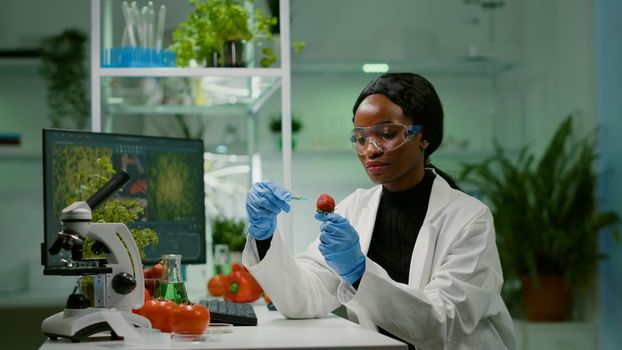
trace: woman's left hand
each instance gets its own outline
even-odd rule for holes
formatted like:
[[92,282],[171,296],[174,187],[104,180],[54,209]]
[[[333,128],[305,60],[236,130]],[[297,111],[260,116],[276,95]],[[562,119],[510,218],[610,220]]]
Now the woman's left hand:
[[365,257],[361,250],[359,240],[359,235],[346,218],[334,213],[317,213],[315,216],[316,219],[323,222],[320,227],[320,240],[319,249],[329,266],[346,281],[350,284],[352,284],[361,278],[365,270]]

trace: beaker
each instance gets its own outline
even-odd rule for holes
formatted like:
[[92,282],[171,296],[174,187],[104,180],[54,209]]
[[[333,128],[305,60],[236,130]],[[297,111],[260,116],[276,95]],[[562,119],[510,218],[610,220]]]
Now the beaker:
[[178,304],[189,302],[185,286],[181,274],[181,255],[177,254],[166,254],[161,257],[161,262],[165,271],[161,277],[158,289],[155,296],[157,298],[173,301]]

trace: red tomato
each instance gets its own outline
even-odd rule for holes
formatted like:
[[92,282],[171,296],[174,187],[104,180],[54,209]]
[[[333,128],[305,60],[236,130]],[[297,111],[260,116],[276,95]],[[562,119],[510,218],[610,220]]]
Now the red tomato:
[[143,306],[140,309],[136,310],[132,310],[136,313],[145,317],[151,321],[152,316],[156,311],[157,313],[158,304],[157,306],[158,302],[157,300],[149,300],[144,302]]
[[152,327],[159,329],[163,332],[171,332],[172,330],[170,320],[170,316],[173,309],[177,307],[177,304],[169,300],[161,301],[153,299],[145,303],[143,307],[143,316],[147,318],[151,321]]
[[141,308],[137,309],[132,309],[132,312],[139,315],[143,315],[142,311],[145,303],[151,299],[151,297],[149,292],[145,287],[144,292],[144,296],[143,305]]
[[164,268],[162,264],[159,263],[154,265],[151,268],[144,270],[144,277],[147,278],[159,278],[163,275],[164,271]]
[[231,274],[227,276],[228,285],[224,295],[225,300],[241,303],[245,303],[254,301],[261,297],[263,293],[262,288],[249,272],[240,270],[234,270]]
[[217,274],[212,277],[208,282],[208,290],[211,296],[223,296],[227,287],[227,279],[225,275],[223,274]]
[[200,304],[184,304],[178,306],[171,311],[171,321],[172,331],[189,334],[203,334],[208,327],[210,318],[210,316],[208,308]]

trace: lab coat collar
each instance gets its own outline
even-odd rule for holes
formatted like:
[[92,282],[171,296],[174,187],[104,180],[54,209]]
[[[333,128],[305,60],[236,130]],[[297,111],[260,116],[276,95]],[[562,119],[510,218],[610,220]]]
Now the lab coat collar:
[[357,228],[360,238],[361,249],[364,254],[367,255],[375,224],[377,212],[382,191],[382,186],[378,185],[371,189],[372,193],[365,205],[361,208],[360,223]]
[[436,172],[433,168],[426,168],[426,170],[431,170],[435,174],[435,178],[433,183],[432,190],[429,201],[428,207],[424,221],[435,221],[438,217],[443,211],[450,203],[451,197],[451,187],[448,182],[439,175]]
[[432,169],[436,176],[432,188],[428,205],[428,209],[416,241],[411,258],[409,278],[409,285],[413,285],[421,289],[430,282],[433,265],[434,257],[440,232],[439,222],[441,222],[440,217],[450,203],[452,194],[451,188],[446,180],[445,180]]

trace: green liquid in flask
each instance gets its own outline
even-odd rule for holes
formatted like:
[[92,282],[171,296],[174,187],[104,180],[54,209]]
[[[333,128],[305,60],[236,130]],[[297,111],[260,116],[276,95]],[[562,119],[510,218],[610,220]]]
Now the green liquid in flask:
[[158,290],[156,294],[156,298],[161,298],[166,300],[170,300],[178,304],[188,302],[188,297],[186,291],[185,286],[183,282],[160,282]]

